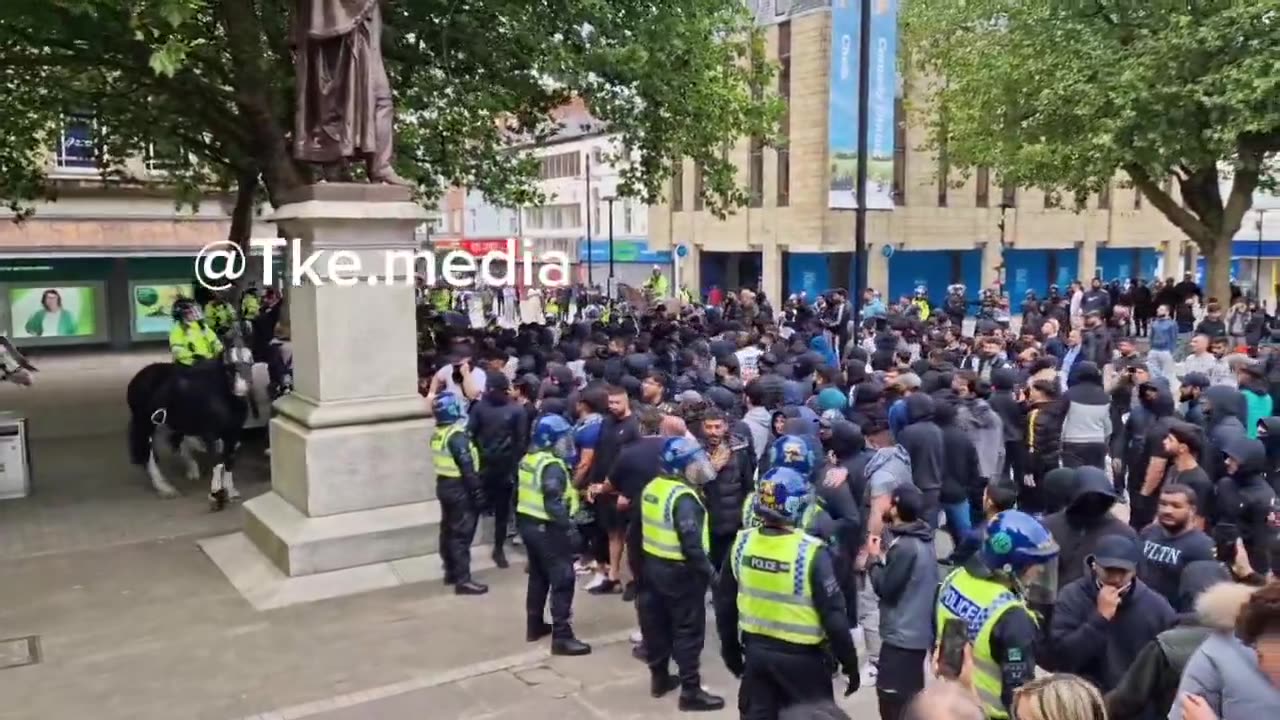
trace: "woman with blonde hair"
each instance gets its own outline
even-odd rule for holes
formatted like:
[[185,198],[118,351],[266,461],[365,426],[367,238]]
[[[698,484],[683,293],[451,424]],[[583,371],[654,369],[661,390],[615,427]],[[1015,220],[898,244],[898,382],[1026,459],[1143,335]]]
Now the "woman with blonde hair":
[[1081,677],[1070,674],[1054,674],[1037,678],[1015,690],[1013,696],[1013,716],[1020,720],[1107,720],[1108,716],[1102,695],[1096,687]]

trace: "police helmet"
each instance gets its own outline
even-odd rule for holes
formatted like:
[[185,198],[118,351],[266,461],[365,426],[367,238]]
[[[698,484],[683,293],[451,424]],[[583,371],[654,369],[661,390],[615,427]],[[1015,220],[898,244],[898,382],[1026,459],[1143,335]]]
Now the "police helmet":
[[539,418],[533,429],[530,446],[537,450],[550,450],[559,457],[566,458],[573,456],[572,426],[563,416],[556,414],[547,414]]
[[666,440],[660,458],[660,469],[664,474],[685,479],[692,485],[700,486],[714,479],[715,471],[705,450],[695,441],[686,437],[677,437]]
[[1021,511],[1011,510],[998,514],[990,523],[979,556],[989,570],[1010,580],[1033,602],[1051,602],[1056,595],[1057,585],[1057,561],[1060,549],[1049,531],[1034,517]]
[[197,320],[199,316],[198,306],[191,299],[185,298],[179,298],[173,303],[172,315],[175,321],[182,322],[186,320],[186,315],[189,311],[195,313]]
[[434,416],[438,424],[452,424],[462,419],[464,415],[460,400],[454,393],[445,391],[435,397],[432,407]]
[[756,483],[753,510],[760,518],[793,526],[799,526],[803,515],[813,500],[813,494],[807,478],[794,470],[784,467],[774,467],[762,475]]
[[770,467],[775,468],[779,467],[788,468],[800,473],[803,477],[808,478],[816,464],[815,451],[803,437],[795,435],[785,435],[775,440],[770,450]]

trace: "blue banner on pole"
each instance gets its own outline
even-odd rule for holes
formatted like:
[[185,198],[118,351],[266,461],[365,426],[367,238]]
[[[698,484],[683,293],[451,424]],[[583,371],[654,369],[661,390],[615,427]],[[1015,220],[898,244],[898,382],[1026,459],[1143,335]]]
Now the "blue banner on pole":
[[897,77],[896,53],[897,41],[898,0],[832,0],[832,35],[829,80],[829,207],[833,209],[856,209],[856,185],[858,114],[859,39],[861,23],[859,2],[871,2],[869,94],[867,140],[869,154],[868,167],[867,208],[881,210],[894,208],[892,195]]

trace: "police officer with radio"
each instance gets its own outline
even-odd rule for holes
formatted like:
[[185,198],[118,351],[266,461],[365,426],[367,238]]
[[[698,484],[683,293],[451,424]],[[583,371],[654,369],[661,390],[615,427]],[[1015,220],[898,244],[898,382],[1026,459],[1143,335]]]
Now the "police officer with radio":
[[[529,562],[526,601],[527,625],[526,641],[535,642],[550,634],[552,655],[577,656],[590,654],[591,646],[576,639],[570,624],[575,583],[573,554],[579,538],[571,517],[579,510],[579,497],[571,482],[571,473],[566,461],[573,458],[572,426],[560,415],[545,415],[536,421],[531,435],[530,450],[519,463],[516,507],[517,529],[526,548]],[[549,597],[552,623],[548,625],[542,618]]]
[[760,477],[754,495],[754,511],[759,523],[740,532],[720,574],[715,594],[715,612],[722,657],[731,673],[740,678],[739,709],[744,720],[776,720],[784,709],[800,704],[832,702],[832,655],[847,677],[846,697],[859,689],[858,656],[851,635],[845,603],[831,558],[822,541],[798,529],[816,500],[806,478],[791,468],[777,467]]
[[442,392],[433,400],[433,412],[436,424],[431,442],[438,496],[442,512],[439,549],[444,565],[445,583],[453,585],[457,595],[479,595],[487,593],[488,587],[472,580],[470,568],[470,554],[476,531],[479,514],[485,509],[486,499],[478,472],[480,467],[479,455],[466,430],[467,420],[458,397],[453,392]]
[[[641,494],[641,529],[643,565],[637,608],[651,675],[651,695],[657,699],[680,687],[679,709],[683,711],[715,711],[724,707],[724,699],[701,688],[700,655],[705,641],[706,593],[715,572],[709,559],[710,547],[708,517],[699,490],[717,474],[709,457],[696,441],[682,436],[666,441],[659,464],[660,474],[647,484]],[[670,675],[669,660],[674,659],[679,671],[678,681]]]
[[973,684],[988,718],[1009,719],[1013,692],[1033,678],[1036,666],[1035,647],[1041,635],[1032,604],[1052,604],[1057,594],[1057,562],[1060,550],[1050,533],[1033,516],[1013,510],[997,514],[989,523],[981,550],[963,566],[946,577],[939,590],[935,626],[942,629],[950,618],[966,622],[974,661]]

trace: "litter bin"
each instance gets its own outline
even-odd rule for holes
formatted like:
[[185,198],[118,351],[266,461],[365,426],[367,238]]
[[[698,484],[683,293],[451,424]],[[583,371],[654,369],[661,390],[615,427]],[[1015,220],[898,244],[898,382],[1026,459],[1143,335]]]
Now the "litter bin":
[[0,412],[0,500],[14,499],[26,497],[30,492],[30,461],[27,437],[27,419],[9,412]]

